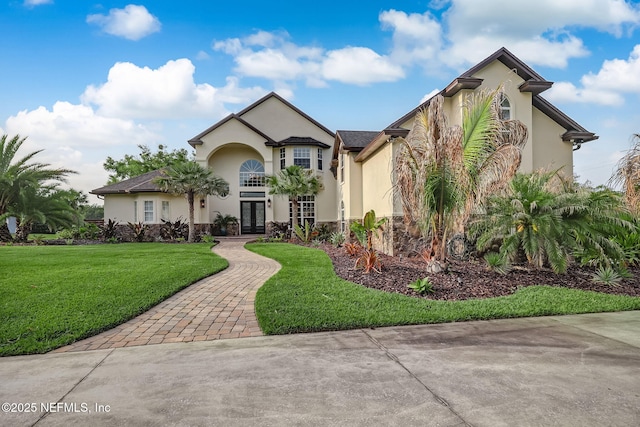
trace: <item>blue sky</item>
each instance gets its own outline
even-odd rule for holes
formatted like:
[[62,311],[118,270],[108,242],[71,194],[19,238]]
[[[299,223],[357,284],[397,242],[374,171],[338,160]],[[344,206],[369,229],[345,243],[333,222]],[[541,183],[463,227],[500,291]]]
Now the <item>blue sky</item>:
[[597,185],[606,183],[617,161],[630,146],[630,135],[640,132],[640,2],[616,0],[510,1],[497,0],[367,1],[279,2],[153,1],[132,3],[112,1],[98,3],[69,0],[0,0],[0,97],[0,134],[28,136],[24,152],[43,149],[37,160],[79,171],[68,184],[86,192],[105,184],[108,175],[101,165],[108,155],[117,158],[138,152],[137,144],[189,149],[186,141],[230,113],[238,111],[270,91],[276,91],[330,129],[380,130],[417,105],[427,95],[444,87],[458,75],[504,45],[555,85],[542,95],[582,125],[601,137],[575,153],[575,173]]

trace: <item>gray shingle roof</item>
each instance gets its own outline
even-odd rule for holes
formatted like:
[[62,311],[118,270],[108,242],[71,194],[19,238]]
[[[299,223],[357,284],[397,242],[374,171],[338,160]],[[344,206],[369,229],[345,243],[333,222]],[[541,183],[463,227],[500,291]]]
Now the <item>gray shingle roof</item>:
[[330,146],[326,144],[311,137],[290,136],[290,137],[280,141],[272,143],[266,143],[267,146],[280,147],[290,145],[309,145],[316,146],[324,148],[329,148]]
[[342,142],[345,149],[349,151],[360,151],[370,143],[380,132],[378,131],[359,131],[341,130],[337,130],[336,133]]
[[124,180],[117,183],[105,186],[91,191],[90,193],[95,195],[112,194],[141,193],[139,192],[161,192],[160,188],[152,181],[161,175],[163,170],[161,169],[142,174],[136,177]]

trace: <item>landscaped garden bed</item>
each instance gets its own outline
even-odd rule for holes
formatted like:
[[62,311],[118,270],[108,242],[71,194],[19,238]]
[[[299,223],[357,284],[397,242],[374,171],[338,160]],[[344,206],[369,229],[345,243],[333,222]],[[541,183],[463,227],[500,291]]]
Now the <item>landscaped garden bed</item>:
[[[432,274],[426,273],[426,264],[421,257],[395,257],[379,254],[382,266],[381,272],[372,271],[363,275],[363,270],[354,268],[356,258],[348,255],[343,248],[337,248],[331,245],[324,244],[319,247],[328,254],[332,261],[335,273],[343,279],[374,289],[434,300],[465,300],[471,298],[487,298],[510,295],[523,286],[544,285],[630,296],[640,296],[640,267],[629,268],[629,273],[633,274],[632,278],[622,280],[616,285],[599,283],[593,280],[595,268],[571,266],[565,274],[557,274],[549,269],[536,270],[522,266],[513,268],[506,275],[489,270],[484,260],[471,258],[465,261],[449,260],[447,272]],[[435,292],[421,296],[407,286],[412,283],[428,276]]]

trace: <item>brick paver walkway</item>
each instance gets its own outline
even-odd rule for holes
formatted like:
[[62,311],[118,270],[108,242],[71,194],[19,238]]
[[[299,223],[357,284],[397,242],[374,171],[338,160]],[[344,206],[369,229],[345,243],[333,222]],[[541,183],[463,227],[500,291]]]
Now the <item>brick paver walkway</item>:
[[53,352],[68,352],[175,342],[203,341],[230,338],[258,336],[262,335],[255,316],[254,305],[256,291],[265,281],[279,270],[280,266],[277,262],[246,250],[243,246],[249,239],[223,239],[225,240],[213,248],[214,252],[229,261],[229,267],[223,271],[202,280],[181,291],[143,314],[115,328],[100,334],[58,349]]

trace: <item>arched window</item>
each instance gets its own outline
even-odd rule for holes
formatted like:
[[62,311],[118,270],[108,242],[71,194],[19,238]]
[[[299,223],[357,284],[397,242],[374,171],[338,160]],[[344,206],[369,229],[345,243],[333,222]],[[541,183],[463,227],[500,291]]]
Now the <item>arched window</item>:
[[506,95],[502,94],[501,96],[500,105],[499,111],[500,119],[505,120],[511,120],[512,118],[512,110],[510,102],[506,96]]
[[257,160],[252,159],[246,161],[241,165],[239,174],[240,186],[243,187],[260,187],[265,185],[265,171],[264,166],[261,162]]

